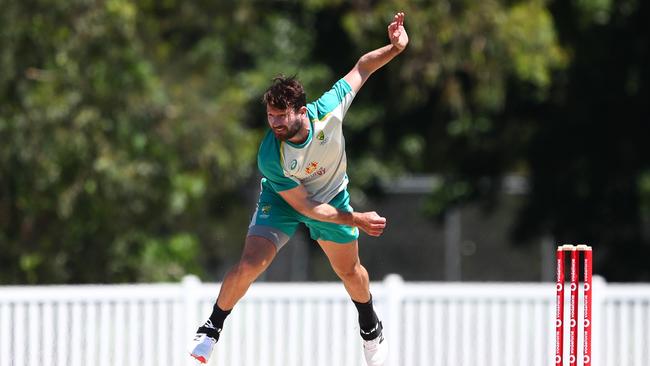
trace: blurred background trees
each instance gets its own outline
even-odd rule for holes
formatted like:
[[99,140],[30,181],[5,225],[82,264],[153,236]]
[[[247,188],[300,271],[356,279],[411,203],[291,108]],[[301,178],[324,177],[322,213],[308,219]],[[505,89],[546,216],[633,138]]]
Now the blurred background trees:
[[404,175],[435,174],[444,180],[428,199],[426,214],[438,219],[451,208],[478,201],[488,213],[497,200],[502,178],[508,173],[527,177],[530,189],[512,235],[519,243],[544,234],[569,242],[588,241],[597,249],[601,273],[611,280],[649,280],[650,153],[648,145],[649,58],[648,3],[636,0],[408,1],[254,1],[0,0],[0,283],[64,283],[174,280],[189,272],[198,273],[226,264],[238,256],[252,208],[250,202],[258,178],[255,157],[266,123],[260,97],[273,75],[298,74],[312,99],[347,72],[361,54],[386,43],[386,27],[396,9],[405,11],[411,42],[406,52],[371,78],[355,101],[345,122],[353,195],[358,200],[381,193],[380,182]]

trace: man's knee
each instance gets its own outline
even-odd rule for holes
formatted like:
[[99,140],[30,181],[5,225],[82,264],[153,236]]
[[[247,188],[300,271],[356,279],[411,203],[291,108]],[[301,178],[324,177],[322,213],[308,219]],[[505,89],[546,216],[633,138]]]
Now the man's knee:
[[356,280],[362,278],[364,273],[363,268],[359,262],[355,264],[350,266],[334,268],[335,271],[340,278],[344,281],[351,281]]
[[275,256],[275,248],[272,243],[265,239],[254,237],[248,237],[241,259],[235,268],[237,275],[252,281],[256,279],[269,265]]
[[237,266],[236,269],[239,276],[254,280],[256,278],[261,274],[268,265],[268,261],[265,259],[253,256],[243,256]]

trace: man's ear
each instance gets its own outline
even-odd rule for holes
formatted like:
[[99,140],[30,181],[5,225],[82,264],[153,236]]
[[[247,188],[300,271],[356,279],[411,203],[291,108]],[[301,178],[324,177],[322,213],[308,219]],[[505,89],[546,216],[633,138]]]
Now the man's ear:
[[306,114],[307,112],[307,107],[305,106],[303,106],[299,108],[298,113],[301,114]]

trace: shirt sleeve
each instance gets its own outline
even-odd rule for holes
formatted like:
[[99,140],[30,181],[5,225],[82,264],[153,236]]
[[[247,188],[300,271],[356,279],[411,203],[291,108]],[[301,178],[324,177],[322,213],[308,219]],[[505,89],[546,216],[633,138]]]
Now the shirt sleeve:
[[355,96],[355,94],[350,85],[343,79],[341,79],[335,83],[330,90],[326,92],[318,99],[307,106],[312,115],[316,116],[318,120],[325,119],[330,113],[340,113],[341,120],[345,115]]
[[294,178],[288,177],[284,174],[284,170],[282,166],[282,162],[280,150],[281,146],[275,138],[270,134],[267,135],[260,147],[258,154],[258,167],[261,173],[271,187],[275,192],[279,192],[294,188],[300,184],[298,180]]

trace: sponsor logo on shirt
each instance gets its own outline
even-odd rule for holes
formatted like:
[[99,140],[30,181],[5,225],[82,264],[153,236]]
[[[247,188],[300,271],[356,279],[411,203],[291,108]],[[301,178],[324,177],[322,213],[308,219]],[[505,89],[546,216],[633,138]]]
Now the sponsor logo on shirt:
[[310,180],[319,176],[323,176],[321,175],[325,174],[326,170],[324,167],[320,167],[317,171],[314,172],[306,178],[306,180]]
[[290,169],[292,170],[296,168],[297,164],[297,160],[296,159],[292,160],[292,161],[290,165]]
[[319,163],[314,161],[313,160],[305,169],[305,173],[309,175],[311,175],[316,169],[317,168]]

